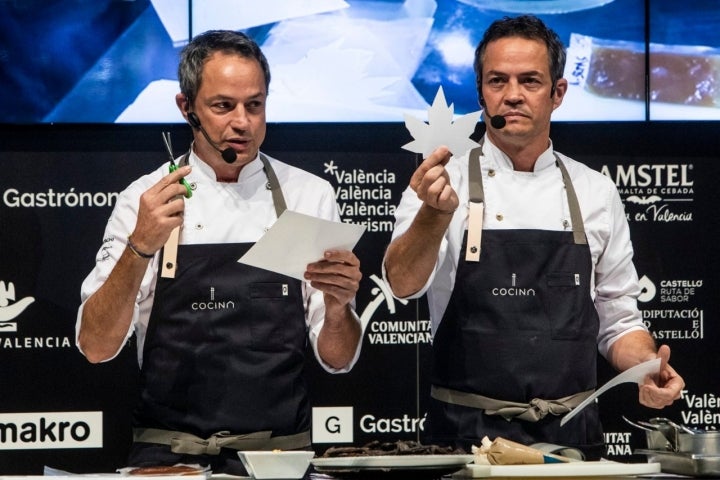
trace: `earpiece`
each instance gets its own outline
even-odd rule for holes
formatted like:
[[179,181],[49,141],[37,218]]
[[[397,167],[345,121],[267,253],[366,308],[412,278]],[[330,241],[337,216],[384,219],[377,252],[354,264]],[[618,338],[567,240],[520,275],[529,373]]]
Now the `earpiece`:
[[195,112],[188,112],[187,116],[188,120],[188,122],[193,128],[200,129],[201,125],[200,121]]
[[188,122],[193,128],[198,129],[213,148],[220,153],[224,161],[228,163],[232,163],[237,159],[237,154],[233,148],[229,147],[223,150],[218,145],[218,144],[211,139],[208,134],[202,126],[200,121],[195,112],[188,112],[187,115]]

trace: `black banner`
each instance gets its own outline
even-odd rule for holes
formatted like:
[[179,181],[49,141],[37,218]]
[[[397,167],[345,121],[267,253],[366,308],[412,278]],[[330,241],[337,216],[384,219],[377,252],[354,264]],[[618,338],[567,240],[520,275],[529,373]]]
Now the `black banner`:
[[[18,137],[6,131],[0,165],[0,359],[0,474],[41,474],[45,465],[78,473],[111,472],[123,466],[130,439],[130,410],[135,398],[136,353],[130,344],[117,360],[91,366],[74,346],[74,331],[81,282],[92,268],[117,193],[138,177],[164,162],[158,128],[120,128],[96,135],[81,128],[65,127],[61,135],[46,137],[39,148],[33,131],[21,129]],[[639,140],[630,153],[625,149],[640,127],[607,125],[558,126],[555,147],[611,177],[622,195],[633,238],[636,265],[643,288],[640,304],[644,319],[657,341],[672,347],[672,363],[688,383],[682,399],[661,412],[639,406],[636,386],[624,384],[606,393],[599,400],[606,434],[607,458],[640,461],[632,452],[645,446],[644,435],[624,422],[622,416],[635,420],[663,416],[694,427],[717,428],[720,423],[720,395],[715,368],[718,333],[717,195],[714,180],[720,177],[716,137],[697,134],[678,146],[662,135],[665,127],[642,126],[653,140]],[[357,312],[364,328],[361,358],[353,370],[345,375],[328,375],[313,360],[307,364],[312,386],[314,446],[319,453],[331,445],[361,445],[371,440],[416,439],[423,427],[426,407],[430,324],[424,300],[404,302],[393,299],[382,281],[381,260],[392,231],[394,210],[416,164],[415,156],[399,148],[409,139],[402,126],[271,125],[266,153],[322,176],[334,185],[343,221],[365,224],[368,229],[355,250],[362,263],[363,278],[357,298]],[[616,374],[602,363],[600,382]],[[701,133],[717,128],[707,123]]]

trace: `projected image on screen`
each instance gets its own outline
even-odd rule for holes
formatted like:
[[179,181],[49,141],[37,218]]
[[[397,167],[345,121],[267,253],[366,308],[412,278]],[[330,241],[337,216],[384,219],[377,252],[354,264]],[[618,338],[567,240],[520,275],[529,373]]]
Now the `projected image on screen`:
[[650,39],[649,72],[650,120],[720,120],[720,37],[717,33],[720,26],[720,3],[706,0],[688,0],[672,7],[665,2],[650,2]]
[[[290,0],[100,0],[26,0],[0,3],[0,83],[0,111],[3,123],[174,123],[183,121],[173,99],[178,91],[176,69],[179,51],[195,33],[218,28],[245,31],[261,45],[270,63],[272,75],[266,115],[269,122],[402,122],[404,113],[423,118],[440,85],[458,115],[478,110],[473,67],[474,50],[485,28],[496,18],[523,13],[535,13],[557,32],[568,48],[567,77],[571,84],[564,103],[554,114],[555,121],[647,121],[646,100],[660,90],[672,116],[682,108],[684,118],[718,118],[713,87],[718,78],[715,50],[701,50],[693,40],[689,50],[678,50],[677,44],[689,44],[669,31],[658,43],[664,49],[645,61],[645,0],[359,0],[315,0],[307,3]],[[653,7],[652,20],[659,25],[669,17],[674,24],[694,23],[696,13],[682,5]],[[694,82],[707,86],[694,89],[697,103],[665,98],[679,86]],[[666,68],[674,74],[651,81],[651,90],[646,92],[646,65]],[[703,15],[708,19],[720,16],[720,4],[706,0]],[[690,63],[687,69],[666,56],[680,51]]]

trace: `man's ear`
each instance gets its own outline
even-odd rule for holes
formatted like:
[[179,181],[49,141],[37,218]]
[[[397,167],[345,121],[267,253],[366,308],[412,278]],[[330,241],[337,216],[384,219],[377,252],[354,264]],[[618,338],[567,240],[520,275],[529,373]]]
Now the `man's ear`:
[[554,90],[552,98],[553,104],[553,109],[557,108],[561,105],[568,88],[568,83],[566,79],[562,78],[557,81]]
[[187,114],[190,108],[189,102],[186,95],[182,93],[178,93],[175,98],[176,104],[184,117],[187,121]]

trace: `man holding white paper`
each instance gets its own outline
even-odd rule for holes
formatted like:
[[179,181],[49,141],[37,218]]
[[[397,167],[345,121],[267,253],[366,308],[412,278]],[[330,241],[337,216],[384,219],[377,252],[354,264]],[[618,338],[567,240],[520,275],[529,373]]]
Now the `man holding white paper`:
[[627,223],[617,189],[609,178],[555,151],[549,137],[551,113],[561,105],[569,83],[563,78],[565,50],[557,35],[535,16],[521,16],[493,21],[475,51],[478,98],[484,110],[486,132],[480,146],[467,152],[452,152],[442,145],[427,155],[413,175],[396,212],[396,226],[383,263],[385,278],[397,298],[417,298],[427,293],[433,336],[433,371],[426,431],[429,442],[469,448],[485,437],[502,436],[526,445],[543,442],[579,448],[591,459],[605,454],[597,404],[583,409],[563,427],[560,418],[591,396],[597,386],[596,367],[598,349],[619,372],[661,356],[659,374],[645,379],[638,392],[641,404],[659,409],[678,399],[685,382],[668,364],[669,347],[657,348],[641,317],[636,300],[640,292]]
[[77,346],[92,363],[112,360],[134,334],[142,376],[140,402],[134,413],[134,440],[128,466],[198,464],[210,466],[214,473],[246,474],[237,454],[239,450],[304,449],[310,447],[310,407],[304,375],[305,349],[308,339],[317,358],[329,373],[348,372],[360,353],[360,324],[353,305],[361,277],[358,258],[348,249],[329,249],[306,266],[301,280],[237,261],[270,228],[286,209],[325,220],[340,222],[333,188],[326,180],[266,156],[259,150],[266,133],[265,111],[270,75],[267,61],[257,44],[243,34],[230,31],[209,31],[194,38],[182,52],[178,72],[181,93],[175,98],[178,107],[193,129],[194,143],[175,168],[174,160],[134,182],[120,195],[107,227],[95,267],[83,283],[76,330]]

